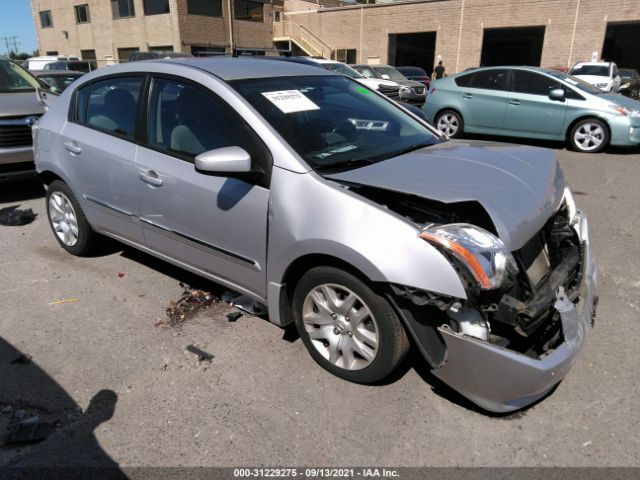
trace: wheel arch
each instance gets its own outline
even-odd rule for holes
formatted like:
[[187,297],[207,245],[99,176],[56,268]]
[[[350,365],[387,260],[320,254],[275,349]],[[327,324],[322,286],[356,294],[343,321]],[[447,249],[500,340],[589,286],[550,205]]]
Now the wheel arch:
[[569,142],[571,133],[573,129],[578,123],[582,121],[591,119],[600,121],[604,124],[608,134],[610,143],[612,134],[610,125],[607,119],[596,114],[586,114],[578,117],[573,120],[568,126],[565,132],[565,141]]

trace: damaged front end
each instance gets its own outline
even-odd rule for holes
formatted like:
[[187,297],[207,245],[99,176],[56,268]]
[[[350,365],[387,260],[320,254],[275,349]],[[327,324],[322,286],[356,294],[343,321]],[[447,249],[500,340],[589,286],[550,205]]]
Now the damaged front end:
[[581,349],[594,318],[596,305],[596,273],[589,245],[587,218],[576,209],[568,188],[562,206],[533,238],[517,251],[508,252],[492,233],[472,224],[432,224],[422,229],[420,236],[440,250],[457,270],[467,290],[467,299],[449,298],[401,286],[392,286],[394,301],[420,349],[432,367],[434,375],[484,409],[500,413],[513,411],[524,407],[541,398],[565,377]]

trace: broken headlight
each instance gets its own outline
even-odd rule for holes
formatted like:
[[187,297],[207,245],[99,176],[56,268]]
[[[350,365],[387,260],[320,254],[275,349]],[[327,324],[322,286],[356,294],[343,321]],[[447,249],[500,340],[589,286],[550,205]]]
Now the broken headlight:
[[518,273],[518,268],[514,258],[506,248],[502,241],[488,231],[474,225],[462,223],[441,225],[431,225],[422,230],[419,235],[424,240],[449,252],[467,268],[478,283],[481,289],[495,289],[502,285],[509,272]]

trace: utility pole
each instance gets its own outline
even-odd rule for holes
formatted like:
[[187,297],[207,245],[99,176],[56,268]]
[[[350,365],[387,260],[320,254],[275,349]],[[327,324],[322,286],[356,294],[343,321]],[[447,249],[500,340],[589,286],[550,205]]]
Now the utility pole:
[[[20,52],[18,52],[18,47],[19,43],[17,41],[17,36],[3,36],[5,37],[0,37],[4,42],[5,43],[6,51],[6,52],[8,56],[12,50],[16,54]],[[13,47],[12,49],[10,45],[14,46]]]

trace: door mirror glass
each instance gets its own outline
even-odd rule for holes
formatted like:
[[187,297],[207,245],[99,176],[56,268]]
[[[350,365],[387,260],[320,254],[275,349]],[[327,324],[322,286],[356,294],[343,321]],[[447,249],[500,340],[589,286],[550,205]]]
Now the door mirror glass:
[[248,152],[242,148],[235,146],[230,147],[225,147],[207,151],[195,157],[195,167],[198,171],[214,173],[246,173],[251,171],[251,158]]
[[561,100],[565,98],[565,93],[564,89],[560,88],[555,88],[551,90],[550,89],[549,96],[550,98],[556,100]]

